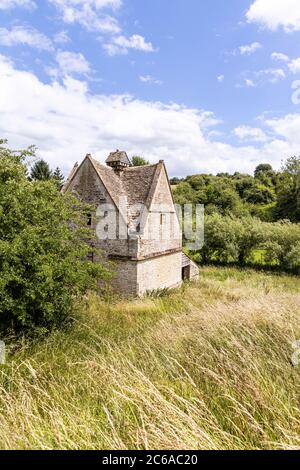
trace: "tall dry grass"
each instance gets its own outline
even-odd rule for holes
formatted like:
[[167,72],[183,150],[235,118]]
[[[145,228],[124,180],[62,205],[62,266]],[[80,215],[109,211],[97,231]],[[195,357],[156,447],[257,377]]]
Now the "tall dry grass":
[[300,413],[299,409],[300,369],[291,365],[292,342],[300,338],[300,282],[297,278],[229,269],[205,268],[199,283],[161,297],[132,301],[121,301],[109,304],[91,296],[72,328],[62,332],[54,332],[44,343],[24,347],[17,353],[10,356],[8,364],[0,369],[0,448],[5,449],[264,449],[289,449],[300,448]]

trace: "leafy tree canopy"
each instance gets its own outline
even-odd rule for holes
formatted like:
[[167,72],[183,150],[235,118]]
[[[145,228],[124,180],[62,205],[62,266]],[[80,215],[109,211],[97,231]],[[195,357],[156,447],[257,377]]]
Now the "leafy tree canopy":
[[92,250],[85,240],[92,239],[93,234],[82,226],[82,214],[88,209],[71,195],[61,195],[52,181],[30,181],[27,177],[27,172],[24,159],[35,154],[33,148],[18,152],[10,151],[1,140],[0,153],[0,328],[1,334],[16,333],[44,333],[52,328],[60,325],[73,313],[74,301],[86,293],[88,289],[97,289],[98,280],[109,278],[109,273],[103,263],[91,263],[87,261],[87,254]]
[[131,160],[131,162],[132,166],[136,167],[140,166],[144,166],[149,165],[149,161],[148,161],[143,158],[139,156],[133,156]]
[[290,157],[285,163],[282,168],[282,176],[280,180],[278,191],[278,197],[277,214],[278,218],[285,218],[290,220],[294,222],[300,222],[300,157]]
[[259,178],[264,175],[266,174],[269,175],[273,174],[273,169],[271,165],[269,164],[261,164],[257,166],[254,173],[255,178]]

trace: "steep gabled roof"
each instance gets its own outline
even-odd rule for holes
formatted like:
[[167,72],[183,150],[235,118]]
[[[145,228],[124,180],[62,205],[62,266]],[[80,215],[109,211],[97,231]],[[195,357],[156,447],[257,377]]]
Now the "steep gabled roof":
[[69,175],[61,190],[61,192],[65,193],[67,190],[71,182],[77,171],[79,167],[79,166],[78,162],[76,162]]
[[147,205],[148,196],[151,189],[158,166],[157,164],[155,165],[150,165],[138,167],[134,167],[128,168],[122,172],[120,176],[121,182],[128,199],[128,204],[143,204]]
[[128,196],[124,190],[120,177],[115,173],[113,169],[107,166],[101,164],[96,160],[89,156],[88,157],[92,164],[105,187],[112,199],[117,208],[119,208],[119,198],[121,197]]
[[136,167],[131,167],[125,168],[121,173],[116,174],[114,170],[108,166],[103,165],[89,155],[88,154],[80,166],[75,165],[62,191],[67,192],[73,180],[80,169],[84,161],[88,159],[108,192],[117,208],[120,209],[119,198],[126,197],[129,205],[138,204],[143,204],[149,209],[153,200],[161,173],[165,170],[164,162],[160,160],[159,164]]

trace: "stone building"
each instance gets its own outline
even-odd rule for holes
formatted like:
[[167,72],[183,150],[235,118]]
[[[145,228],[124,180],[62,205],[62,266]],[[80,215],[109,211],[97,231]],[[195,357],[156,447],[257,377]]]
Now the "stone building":
[[199,274],[198,266],[182,253],[182,236],[166,169],[163,160],[157,164],[138,167],[132,167],[126,153],[117,150],[109,155],[104,166],[88,155],[80,165],[75,165],[64,187],[63,192],[71,191],[93,207],[93,213],[87,215],[87,224],[97,232],[97,246],[109,260],[113,260],[116,272],[113,285],[120,293],[140,296],[150,291],[167,288],[174,288],[180,286],[183,280],[197,278]]

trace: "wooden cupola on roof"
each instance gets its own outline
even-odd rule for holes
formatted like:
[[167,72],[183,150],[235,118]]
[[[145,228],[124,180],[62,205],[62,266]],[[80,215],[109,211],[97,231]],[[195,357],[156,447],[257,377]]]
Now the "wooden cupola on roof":
[[106,160],[106,164],[110,167],[116,172],[118,173],[122,172],[125,168],[128,168],[131,164],[126,152],[125,151],[121,151],[117,149],[115,152],[110,153],[110,154]]

